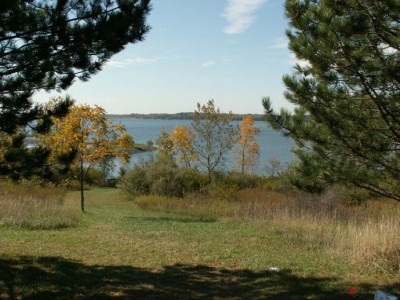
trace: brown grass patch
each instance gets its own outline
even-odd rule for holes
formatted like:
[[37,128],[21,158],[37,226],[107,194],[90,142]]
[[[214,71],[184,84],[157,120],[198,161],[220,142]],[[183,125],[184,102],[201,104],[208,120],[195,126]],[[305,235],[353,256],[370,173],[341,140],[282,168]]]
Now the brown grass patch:
[[9,226],[36,229],[49,229],[62,228],[77,225],[79,218],[78,211],[64,205],[64,200],[65,192],[63,189],[50,186],[43,187],[34,183],[24,182],[17,184],[6,182],[0,182],[0,224]]

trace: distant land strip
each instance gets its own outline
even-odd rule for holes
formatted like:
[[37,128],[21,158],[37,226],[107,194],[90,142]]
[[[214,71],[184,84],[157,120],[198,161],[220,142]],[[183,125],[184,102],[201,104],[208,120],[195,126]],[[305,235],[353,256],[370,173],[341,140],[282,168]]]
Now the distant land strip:
[[[114,118],[124,118],[147,119],[154,119],[177,120],[192,120],[194,115],[194,112],[182,112],[180,113],[176,113],[172,114],[162,113],[139,114],[135,113],[129,114],[108,114],[109,117]],[[263,121],[264,119],[264,115],[262,114],[233,114],[233,119],[236,120],[242,120],[244,116],[248,116],[248,115],[252,116],[255,121]]]

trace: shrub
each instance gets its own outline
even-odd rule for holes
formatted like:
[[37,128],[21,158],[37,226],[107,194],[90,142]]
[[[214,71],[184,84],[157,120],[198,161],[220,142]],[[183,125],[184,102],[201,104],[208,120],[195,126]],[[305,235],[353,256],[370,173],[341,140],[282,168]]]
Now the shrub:
[[337,184],[335,185],[328,186],[325,190],[321,195],[321,199],[325,202],[329,202],[331,204],[336,206],[339,205],[351,206],[355,205],[356,206],[360,205],[365,204],[367,200],[372,199],[372,198],[369,192],[363,189],[352,186],[342,185]]
[[96,168],[90,168],[86,174],[84,180],[86,184],[91,185],[101,186],[103,185],[104,177],[101,171],[102,170],[100,170]]
[[260,187],[267,191],[287,192],[291,190],[295,189],[287,179],[282,176],[284,175],[281,175],[277,177],[263,177],[260,181]]
[[167,160],[160,160],[150,166],[147,172],[146,177],[150,185],[150,193],[158,195],[176,197],[182,197],[185,189],[184,184],[184,179],[183,172],[173,163]]
[[185,193],[195,193],[203,191],[205,187],[209,184],[208,177],[205,175],[200,173],[200,172],[193,170],[183,170],[183,177],[184,183]]
[[220,200],[225,200],[229,201],[238,199],[238,194],[239,190],[254,188],[260,186],[261,182],[261,177],[254,175],[244,174],[233,172],[226,175],[219,173],[214,177],[212,184],[208,186],[208,193],[214,197]]
[[207,184],[207,178],[203,175],[194,171],[180,169],[173,161],[164,159],[151,160],[136,166],[132,169],[127,171],[120,181],[120,187],[134,197],[151,194],[164,196],[177,197],[182,197],[187,193],[198,192]]
[[163,176],[157,176],[152,182],[150,192],[151,194],[164,196],[175,197],[183,197],[183,180],[176,174],[168,174],[172,176],[161,177]]
[[261,179],[259,176],[255,175],[237,173],[236,171],[225,176],[220,179],[224,184],[237,186],[240,189],[250,188],[254,188],[259,187],[261,183]]
[[120,180],[119,185],[124,190],[130,195],[134,197],[141,195],[149,194],[150,190],[150,185],[146,177],[146,170],[144,165],[137,165],[130,170],[126,171]]
[[210,185],[209,185],[208,189],[211,196],[219,200],[223,200],[230,201],[238,200],[238,193],[240,189],[236,184],[227,182],[219,181],[221,182],[215,182]]

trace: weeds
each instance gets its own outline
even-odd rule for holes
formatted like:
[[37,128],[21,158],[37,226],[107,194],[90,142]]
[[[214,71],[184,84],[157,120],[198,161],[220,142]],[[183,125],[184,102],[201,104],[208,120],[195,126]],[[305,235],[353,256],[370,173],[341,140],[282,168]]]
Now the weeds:
[[65,193],[63,189],[50,186],[43,187],[37,184],[26,182],[22,182],[18,185],[6,182],[0,182],[0,224],[16,227],[20,227],[34,229],[49,229],[62,228],[76,225],[78,222],[78,213],[70,208],[64,205],[63,200]]

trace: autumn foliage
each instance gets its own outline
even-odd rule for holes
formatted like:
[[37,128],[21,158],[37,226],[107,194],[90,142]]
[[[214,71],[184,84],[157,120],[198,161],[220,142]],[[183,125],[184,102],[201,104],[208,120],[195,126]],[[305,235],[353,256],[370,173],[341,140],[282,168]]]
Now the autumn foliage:
[[259,128],[255,127],[254,123],[254,119],[250,116],[244,117],[239,126],[238,140],[236,145],[235,150],[236,165],[240,170],[242,174],[249,172],[258,164],[259,160],[260,150],[259,145],[255,139],[255,136],[259,134],[260,132]]
[[160,130],[160,134],[156,142],[156,143],[158,150],[158,154],[162,159],[167,160],[173,160],[175,154],[173,141],[170,135],[162,127]]
[[183,163],[186,168],[192,169],[192,163],[197,160],[193,147],[193,143],[195,138],[195,134],[186,126],[182,125],[179,125],[172,130],[170,137],[173,143],[173,146],[178,156],[177,161],[179,163]]
[[242,174],[247,173],[251,173],[259,161],[260,149],[255,137],[261,132],[256,126],[252,116],[246,116],[236,128],[232,121],[232,113],[223,113],[215,105],[214,100],[209,100],[206,105],[202,105],[198,104],[198,108],[195,113],[191,128],[184,125],[177,126],[169,133],[162,129],[157,142],[159,156],[163,159],[167,158],[190,170],[200,167],[206,170],[210,182],[213,171],[223,169],[224,163],[227,159],[229,153],[233,150],[236,166]]
[[[76,153],[75,158],[71,164],[79,171],[78,177],[81,185],[82,199],[82,210],[84,210],[83,203],[83,182],[88,170],[103,160],[109,158],[120,158],[122,162],[127,162],[133,152],[133,139],[126,131],[125,127],[121,124],[112,124],[112,120],[107,117],[104,109],[98,106],[92,107],[85,105],[72,106],[69,113],[63,118],[53,120],[54,123],[52,131],[46,135],[40,137],[41,143],[52,149],[51,155],[51,159],[55,160],[56,158],[72,152]],[[55,98],[49,105],[57,101]]]

